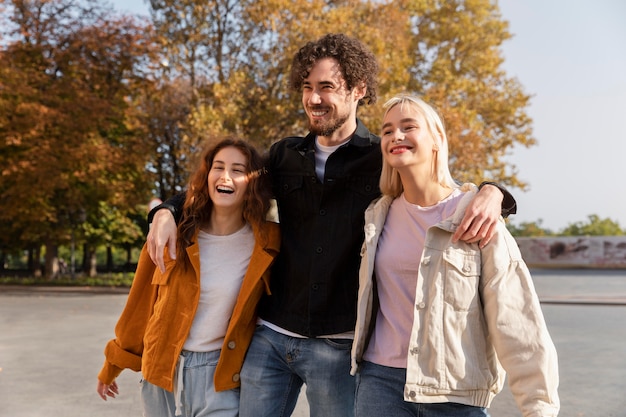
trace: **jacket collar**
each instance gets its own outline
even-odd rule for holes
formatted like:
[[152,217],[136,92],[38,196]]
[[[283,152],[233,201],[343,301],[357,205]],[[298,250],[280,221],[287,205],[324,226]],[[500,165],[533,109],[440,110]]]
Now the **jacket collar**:
[[389,209],[394,199],[394,198],[388,195],[384,195],[373,201],[366,210],[365,215],[365,243],[370,244],[377,241],[379,236],[382,231]]

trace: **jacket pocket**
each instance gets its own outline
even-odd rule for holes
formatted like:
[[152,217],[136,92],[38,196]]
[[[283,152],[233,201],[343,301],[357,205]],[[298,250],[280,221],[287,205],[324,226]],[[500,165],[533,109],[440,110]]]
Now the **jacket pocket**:
[[481,270],[481,256],[479,251],[461,251],[457,249],[449,249],[443,252],[443,257],[446,274],[445,279],[444,296],[445,302],[453,307],[456,311],[468,311],[478,305],[478,287]]
[[284,175],[280,177],[279,190],[278,188],[277,192],[284,196],[288,196],[292,193],[297,191],[301,189],[303,181],[302,176],[294,175]]
[[362,218],[365,211],[371,202],[380,196],[379,183],[378,177],[374,176],[360,176],[358,177],[352,177],[346,180],[346,191],[350,196],[352,204],[351,213],[354,213]]
[[307,186],[305,185],[303,176],[297,175],[281,175],[274,187],[278,210],[279,218],[281,213],[288,213],[287,217],[280,219],[282,224],[293,225],[299,225],[304,222],[310,217],[315,210],[316,205],[314,201],[312,192],[307,192]]
[[166,260],[165,263],[166,270],[163,273],[157,266],[153,275],[151,283],[154,285],[168,285],[172,270],[174,268],[176,261],[174,260]]

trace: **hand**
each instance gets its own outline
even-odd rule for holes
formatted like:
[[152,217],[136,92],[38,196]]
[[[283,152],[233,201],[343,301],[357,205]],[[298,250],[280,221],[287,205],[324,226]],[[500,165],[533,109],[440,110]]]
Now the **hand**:
[[177,227],[173,215],[169,210],[161,209],[155,213],[147,238],[147,250],[153,262],[160,268],[161,272],[165,272],[164,255],[164,249],[167,245],[171,259],[176,259],[176,245]]
[[469,243],[479,242],[480,249],[485,247],[493,237],[495,233],[497,223],[501,215],[501,208],[503,197],[502,192],[496,187],[492,185],[484,185],[467,207],[463,218],[452,238],[453,243],[459,240]]
[[107,400],[107,396],[113,398],[120,394],[119,393],[118,387],[116,382],[114,381],[110,384],[105,384],[98,380],[97,391],[100,397],[105,401]]

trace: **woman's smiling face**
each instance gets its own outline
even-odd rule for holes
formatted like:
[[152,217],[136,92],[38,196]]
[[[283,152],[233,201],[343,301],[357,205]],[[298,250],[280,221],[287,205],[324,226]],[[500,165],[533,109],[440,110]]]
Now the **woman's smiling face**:
[[408,103],[400,103],[389,109],[384,118],[381,133],[381,142],[384,158],[391,166],[397,169],[406,166],[425,163],[430,167],[437,147],[423,115],[415,106]]
[[241,209],[244,203],[248,182],[248,162],[247,158],[244,154],[234,147],[226,147],[217,152],[212,162],[207,178],[209,195],[214,205],[214,208],[230,208]]

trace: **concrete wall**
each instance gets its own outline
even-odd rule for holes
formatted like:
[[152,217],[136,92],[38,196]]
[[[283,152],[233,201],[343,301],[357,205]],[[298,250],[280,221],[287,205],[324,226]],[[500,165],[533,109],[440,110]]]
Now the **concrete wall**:
[[626,268],[626,236],[594,236],[590,237],[558,237],[516,238],[523,257],[529,267],[547,268],[551,267],[560,268],[566,267],[579,268]]

